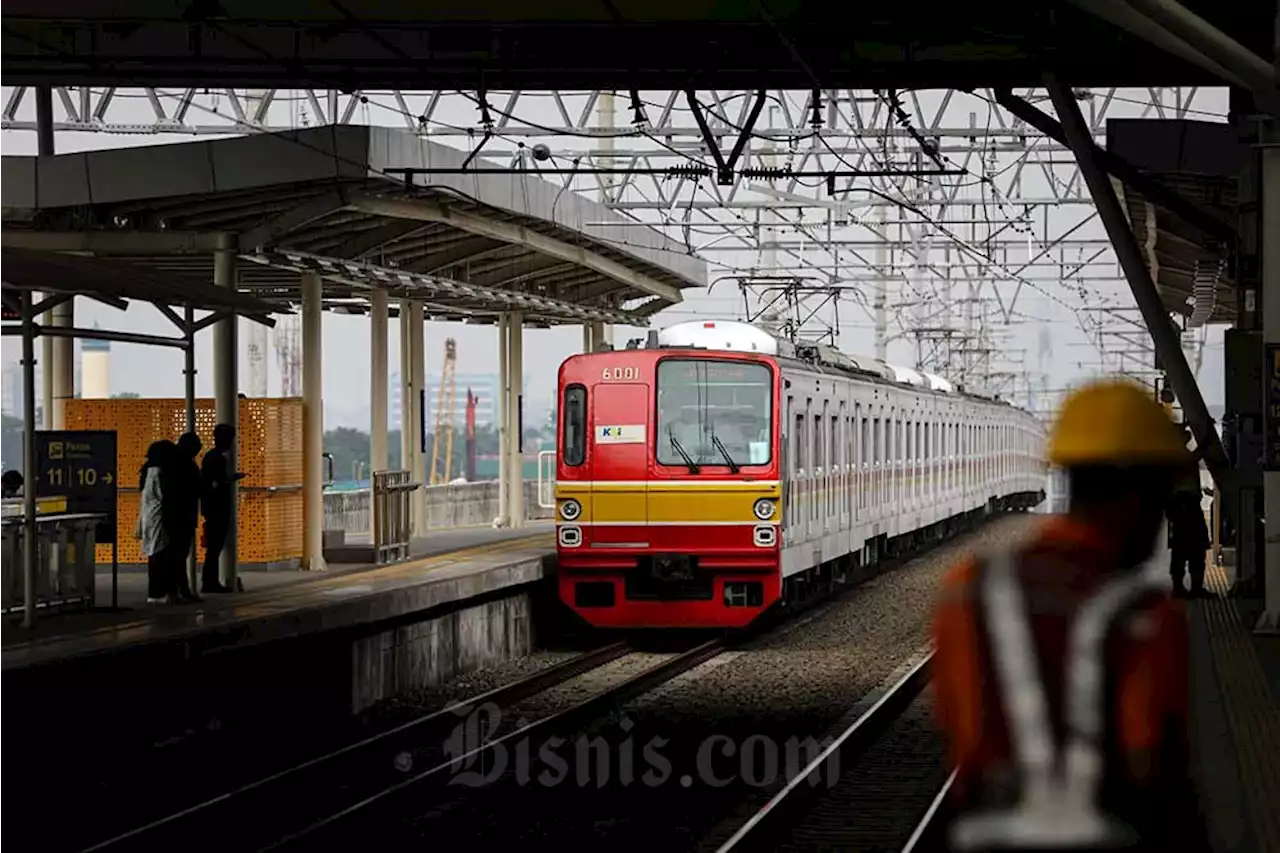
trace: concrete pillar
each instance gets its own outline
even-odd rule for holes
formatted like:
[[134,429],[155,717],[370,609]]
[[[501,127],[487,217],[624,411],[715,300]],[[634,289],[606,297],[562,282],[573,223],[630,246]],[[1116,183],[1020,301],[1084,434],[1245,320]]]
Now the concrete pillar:
[[498,478],[499,486],[498,513],[494,520],[494,527],[502,527],[508,524],[509,445],[510,395],[508,344],[509,315],[504,313],[499,315],[498,326],[499,370],[499,390],[497,404],[498,446]]
[[[188,306],[184,310],[184,333],[187,343],[184,353],[184,391],[185,413],[185,432],[196,432],[196,373],[194,320],[194,310]],[[200,568],[197,561],[197,543],[193,542],[187,558],[187,570],[190,587],[194,590],[200,590]]]
[[388,412],[388,306],[386,290],[376,287],[371,298],[371,434],[370,463],[371,471],[386,470],[388,466],[387,416]]
[[427,523],[426,493],[425,488],[428,481],[425,453],[422,446],[424,409],[422,392],[426,386],[425,377],[424,326],[422,302],[414,300],[411,304],[411,366],[414,406],[412,480],[423,485],[413,492],[411,504],[414,534],[421,536],[425,534]]
[[323,399],[322,280],[318,274],[308,273],[302,276],[302,382],[304,417],[304,536],[303,568],[312,571],[324,571],[323,540],[324,517],[323,498],[324,468],[323,449]]
[[400,470],[412,471],[414,436],[415,425],[414,410],[416,397],[412,384],[411,357],[412,329],[410,305],[412,300],[402,300],[399,309],[400,331],[400,359],[401,431],[401,455]]
[[[1266,470],[1263,475],[1263,517],[1267,520],[1264,538],[1264,582],[1265,608],[1256,626],[1257,633],[1280,634],[1280,537],[1276,533],[1280,517],[1280,471]],[[1280,233],[1280,125],[1280,116],[1262,130],[1264,143],[1261,150],[1262,220],[1263,234],[1272,235]],[[1263,324],[1263,339],[1265,344],[1280,344],[1280,247],[1273,238],[1261,242],[1261,277]],[[1264,383],[1263,396],[1264,405],[1269,405],[1269,392]],[[1269,364],[1263,382],[1268,384],[1271,368]],[[1251,523],[1252,519],[1241,518],[1240,525]]]
[[523,459],[523,406],[523,312],[511,312],[508,323],[508,340],[507,347],[508,365],[507,374],[510,391],[509,404],[509,419],[508,484],[507,488],[508,506],[507,516],[511,527],[524,527],[524,513]]
[[[228,465],[231,472],[238,471],[238,446],[240,441],[238,411],[238,317],[233,315],[216,322],[213,327],[213,349],[216,422],[230,425],[236,429],[236,440],[233,444]],[[238,482],[231,483],[231,524],[220,562],[221,583],[230,589],[237,590]],[[235,290],[237,286],[236,242],[233,234],[219,234],[214,260],[214,285]]]
[[604,348],[613,348],[613,326],[602,321],[594,321],[583,324],[583,353],[590,353],[598,351]]
[[36,584],[38,553],[36,514],[37,472],[38,465],[34,419],[35,411],[35,392],[34,383],[35,351],[33,304],[33,293],[23,292],[21,296],[23,392],[23,469],[24,475],[23,502],[23,572],[24,608],[23,627],[32,628],[36,619]]
[[[46,363],[51,381],[52,405],[52,429],[65,429],[65,405],[67,400],[74,399],[75,393],[75,339],[66,337],[52,338],[51,360]],[[74,325],[74,315],[73,300],[69,300],[54,307],[50,313],[52,326],[70,328]]]
[[[55,142],[52,97],[52,88],[48,86],[40,86],[35,89],[38,154],[42,156],[50,156],[55,154]],[[53,428],[54,397],[51,371],[54,349],[54,338],[44,335],[42,342],[42,390],[41,427],[45,429]],[[39,322],[53,324],[52,311],[39,318]],[[33,381],[33,371],[27,379],[28,388]],[[29,411],[25,416],[29,419],[35,414]],[[34,354],[32,354],[31,366],[34,370]],[[43,293],[41,297],[48,297],[53,294]],[[39,298],[36,294],[32,294],[33,301]]]
[[[41,388],[40,429],[53,429],[53,414],[54,408],[53,381],[51,367],[53,361],[54,343],[54,338],[46,335],[41,337]],[[39,322],[52,325],[52,310],[37,318]],[[40,294],[46,296],[49,294]]]

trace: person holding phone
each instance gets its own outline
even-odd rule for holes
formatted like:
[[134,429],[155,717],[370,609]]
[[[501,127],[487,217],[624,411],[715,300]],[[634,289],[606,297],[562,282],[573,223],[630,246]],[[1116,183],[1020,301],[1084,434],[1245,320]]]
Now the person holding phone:
[[235,428],[225,423],[214,428],[214,446],[203,457],[201,469],[203,484],[201,509],[204,520],[204,534],[206,553],[203,566],[201,593],[230,593],[232,589],[222,584],[220,576],[220,558],[232,525],[236,523],[232,509],[232,484],[247,476],[242,472],[232,472],[230,458],[235,439]]

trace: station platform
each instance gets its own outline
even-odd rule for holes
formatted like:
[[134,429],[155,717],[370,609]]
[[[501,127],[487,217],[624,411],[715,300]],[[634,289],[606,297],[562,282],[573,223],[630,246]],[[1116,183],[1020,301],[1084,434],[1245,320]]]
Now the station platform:
[[[135,570],[118,574],[118,610],[44,615],[31,630],[22,628],[17,618],[4,622],[2,660],[5,671],[127,649],[142,644],[183,640],[235,631],[237,646],[378,621],[492,592],[513,584],[526,583],[541,576],[543,559],[554,551],[553,525],[536,522],[519,529],[470,528],[438,531],[411,543],[411,559],[398,564],[345,566],[325,572],[289,571],[243,572],[244,593],[205,596],[200,603],[170,605],[146,605],[147,573]],[[100,571],[97,576],[98,602],[111,602],[111,575]]]
[[[48,748],[74,761],[86,731],[110,732],[93,750],[103,762],[130,760],[160,742],[242,735],[248,739],[320,738],[377,703],[438,684],[471,670],[529,654],[536,644],[534,625],[558,605],[553,584],[541,582],[554,572],[554,531],[551,523],[533,522],[515,531],[480,528],[440,531],[414,547],[410,561],[313,573],[255,573],[244,576],[245,592],[205,597],[202,602],[184,605],[153,605],[120,612],[48,615],[24,636],[20,624],[7,624],[3,653],[3,686],[24,700],[11,709],[14,731],[57,733]],[[122,601],[145,601],[145,573],[121,575]]]
[[1221,597],[1191,602],[1188,608],[1191,633],[1192,759],[1198,782],[1202,811],[1217,853],[1269,853],[1280,850],[1280,636],[1260,636],[1251,631],[1261,610],[1261,601],[1226,597],[1232,579],[1229,570],[1212,565],[1206,574],[1206,586]]

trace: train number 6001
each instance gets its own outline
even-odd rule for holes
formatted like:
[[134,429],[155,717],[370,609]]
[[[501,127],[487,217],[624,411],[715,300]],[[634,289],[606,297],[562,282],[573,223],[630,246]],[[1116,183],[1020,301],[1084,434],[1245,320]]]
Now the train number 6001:
[[603,379],[607,381],[612,380],[634,380],[639,379],[639,369],[634,367],[618,367],[614,368],[604,368],[603,373]]

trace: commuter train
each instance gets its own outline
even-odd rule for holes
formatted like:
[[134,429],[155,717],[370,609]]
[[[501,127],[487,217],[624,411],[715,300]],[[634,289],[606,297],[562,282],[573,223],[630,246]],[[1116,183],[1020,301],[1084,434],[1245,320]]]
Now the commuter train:
[[560,366],[555,498],[560,598],[589,623],[600,628],[743,628],[767,610],[868,572],[885,556],[952,534],[984,514],[1032,508],[1044,500],[1043,427],[1031,413],[955,387],[942,378],[842,353],[828,346],[790,342],[741,322],[693,321],[652,333],[646,346],[572,356]]

